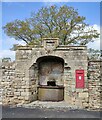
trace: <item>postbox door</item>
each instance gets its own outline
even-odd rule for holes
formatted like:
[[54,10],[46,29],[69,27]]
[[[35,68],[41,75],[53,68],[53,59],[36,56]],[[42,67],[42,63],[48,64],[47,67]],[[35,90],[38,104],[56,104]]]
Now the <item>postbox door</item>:
[[84,70],[76,70],[76,88],[84,88]]

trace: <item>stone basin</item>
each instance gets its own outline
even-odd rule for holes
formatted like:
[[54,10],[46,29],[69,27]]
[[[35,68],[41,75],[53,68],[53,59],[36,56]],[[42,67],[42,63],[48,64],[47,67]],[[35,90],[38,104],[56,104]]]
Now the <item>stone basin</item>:
[[43,101],[60,101],[64,100],[64,87],[62,86],[39,86],[38,89],[38,100]]

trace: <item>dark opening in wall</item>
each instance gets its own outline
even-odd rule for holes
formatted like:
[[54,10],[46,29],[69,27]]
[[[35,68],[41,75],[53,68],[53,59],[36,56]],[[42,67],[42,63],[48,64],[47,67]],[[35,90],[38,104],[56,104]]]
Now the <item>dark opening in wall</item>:
[[47,86],[56,86],[56,82],[54,81],[48,81],[47,84]]

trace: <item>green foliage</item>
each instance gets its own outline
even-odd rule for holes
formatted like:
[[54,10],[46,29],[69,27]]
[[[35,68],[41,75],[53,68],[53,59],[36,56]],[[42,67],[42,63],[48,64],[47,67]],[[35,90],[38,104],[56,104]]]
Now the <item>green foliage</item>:
[[7,57],[8,58],[2,58],[2,62],[7,62],[11,61],[11,58]]
[[91,48],[89,48],[88,51],[88,59],[91,60],[99,60],[101,56],[101,51],[99,50],[95,50]]
[[[11,37],[15,38],[17,40],[22,40],[26,42],[28,44],[41,44],[42,37],[43,38],[52,37],[52,38],[56,37],[59,38],[60,42],[60,44],[66,45],[69,44],[74,44],[85,45],[90,42],[92,42],[93,37],[94,38],[98,38],[99,36],[99,32],[98,34],[97,30],[94,30],[93,27],[89,27],[89,25],[84,22],[85,18],[86,17],[80,16],[79,16],[78,12],[73,7],[69,7],[64,5],[65,6],[57,7],[58,6],[43,7],[36,13],[32,13],[30,18],[20,21],[22,20],[16,20],[12,22],[8,23],[3,27],[6,34]],[[87,26],[87,31],[86,29]]]

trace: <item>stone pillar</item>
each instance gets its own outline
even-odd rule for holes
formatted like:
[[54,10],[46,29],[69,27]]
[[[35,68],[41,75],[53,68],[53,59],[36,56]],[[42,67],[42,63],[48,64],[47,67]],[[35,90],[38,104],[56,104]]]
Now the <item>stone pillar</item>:
[[101,95],[102,91],[102,87],[101,89],[102,86],[101,81],[102,77],[101,70],[102,72],[101,67],[102,67],[101,64],[102,66],[102,61],[89,61],[88,77],[89,81],[88,79],[89,83],[89,109],[98,109],[102,108],[101,104],[102,102],[102,97]]
[[32,48],[29,46],[19,46],[16,52],[16,62],[15,60],[16,64],[15,71],[15,75],[14,90],[14,98],[15,104],[21,103],[19,104],[21,104],[25,103],[30,102],[30,95],[31,97],[30,87],[29,72],[29,67],[28,69],[27,63],[31,58],[31,52]]

